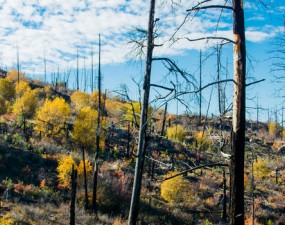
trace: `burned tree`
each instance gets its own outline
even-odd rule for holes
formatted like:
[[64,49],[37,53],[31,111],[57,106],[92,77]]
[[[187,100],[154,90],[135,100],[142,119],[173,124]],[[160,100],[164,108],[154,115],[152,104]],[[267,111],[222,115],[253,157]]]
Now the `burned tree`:
[[134,183],[133,188],[130,208],[128,222],[129,225],[135,225],[138,216],[139,210],[139,200],[140,196],[142,179],[144,158],[146,147],[147,123],[147,119],[149,100],[151,71],[153,50],[154,46],[153,39],[154,20],[155,8],[155,0],[150,0],[150,7],[148,27],[147,40],[147,50],[145,70],[143,89],[143,98],[142,103],[143,101],[141,113],[139,135],[138,148],[136,164],[135,169]]

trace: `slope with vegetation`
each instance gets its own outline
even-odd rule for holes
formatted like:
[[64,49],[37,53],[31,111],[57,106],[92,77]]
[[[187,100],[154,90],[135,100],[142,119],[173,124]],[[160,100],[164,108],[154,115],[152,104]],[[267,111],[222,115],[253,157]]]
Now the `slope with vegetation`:
[[[71,187],[71,176],[72,166],[78,171],[76,205],[76,224],[93,224],[95,219],[100,224],[126,224],[130,202],[137,146],[138,123],[140,110],[140,103],[125,101],[120,97],[102,93],[102,119],[100,136],[99,169],[97,199],[99,210],[98,218],[89,208],[92,197],[95,146],[98,111],[98,90],[90,94],[68,90],[64,95],[50,86],[41,85],[33,86],[30,80],[22,78],[19,83],[8,75],[6,79],[0,77],[0,172],[0,193],[1,199],[0,216],[0,224],[38,224],[66,224],[70,215]],[[166,136],[161,136],[164,111],[151,108],[148,117],[149,127],[147,139],[148,143],[145,154],[141,208],[138,224],[218,224],[226,221],[229,202],[229,181],[230,123],[227,119],[204,118],[201,123],[196,115],[166,115]],[[247,141],[245,172],[246,223],[250,224],[253,218],[256,224],[284,224],[285,197],[285,156],[282,150],[282,132],[277,124],[260,124],[251,124],[247,129]]]

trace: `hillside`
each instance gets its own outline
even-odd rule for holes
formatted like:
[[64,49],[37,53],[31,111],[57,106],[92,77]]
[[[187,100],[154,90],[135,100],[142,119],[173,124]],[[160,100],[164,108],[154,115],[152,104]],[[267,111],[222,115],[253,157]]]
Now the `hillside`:
[[[90,94],[78,91],[61,90],[49,85],[40,84],[24,79],[18,83],[8,78],[0,78],[0,101],[1,105],[0,128],[0,194],[1,198],[0,217],[0,224],[68,224],[72,197],[71,171],[73,164],[78,172],[75,212],[76,224],[126,224],[131,199],[137,147],[140,106],[138,102],[125,100],[121,97],[102,93],[101,123],[98,174],[97,193],[98,217],[92,213],[91,203],[92,197],[94,162],[96,148],[98,109],[98,90]],[[229,185],[230,175],[228,167],[230,159],[231,118],[209,117],[204,116],[200,122],[197,115],[175,115],[166,113],[165,133],[161,133],[165,110],[150,108],[149,125],[145,155],[141,197],[141,210],[139,216],[139,224],[226,224],[229,202]],[[278,124],[247,121],[246,135],[245,176],[246,224],[251,224],[253,210],[255,224],[285,224],[285,160],[281,128]]]

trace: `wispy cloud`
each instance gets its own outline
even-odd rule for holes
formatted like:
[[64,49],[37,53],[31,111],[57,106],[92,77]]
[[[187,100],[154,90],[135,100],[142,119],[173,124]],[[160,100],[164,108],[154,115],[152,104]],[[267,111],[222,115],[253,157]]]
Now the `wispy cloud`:
[[[39,74],[42,70],[44,50],[49,64],[54,64],[48,68],[60,67],[63,68],[75,66],[76,46],[79,46],[80,50],[81,63],[82,65],[82,58],[85,57],[87,66],[90,62],[90,49],[91,43],[97,44],[98,34],[102,33],[103,52],[102,59],[104,64],[113,63],[123,63],[128,52],[127,43],[127,34],[132,27],[147,27],[149,0],[79,0],[71,0],[67,1],[57,0],[15,0],[11,1],[7,0],[0,0],[0,47],[4,57],[1,63],[8,66],[14,66],[16,52],[15,47],[17,43],[20,47],[20,59],[23,68],[29,71],[36,70]],[[195,5],[194,1],[181,0],[180,6],[173,9],[168,1],[159,2],[156,11],[156,16],[160,19],[159,24],[162,35],[158,41],[162,44],[166,42],[165,46],[156,51],[156,55],[169,54],[183,54],[186,50],[195,49],[200,49],[205,47],[205,42],[192,43],[185,40],[181,40],[170,46],[169,38],[183,21],[186,14],[185,10]],[[193,20],[187,22],[177,34],[177,36],[195,38],[213,35],[225,35],[230,38],[231,36],[231,12],[224,12],[222,16],[219,10],[208,10],[199,13]],[[274,36],[278,31],[267,30],[263,27],[251,27],[247,32],[247,40],[255,42],[263,41]],[[247,4],[246,7],[252,10],[259,10],[252,4]],[[224,0],[218,0],[218,3],[223,4]],[[221,15],[219,24],[216,23]],[[219,29],[216,28],[218,24]]]

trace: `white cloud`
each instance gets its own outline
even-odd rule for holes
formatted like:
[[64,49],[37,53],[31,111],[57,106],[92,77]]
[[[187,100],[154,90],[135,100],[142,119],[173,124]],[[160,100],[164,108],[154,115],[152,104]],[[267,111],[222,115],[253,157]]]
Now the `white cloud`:
[[[20,47],[20,57],[23,68],[30,70],[42,71],[43,52],[46,51],[46,57],[52,69],[58,67],[63,68],[76,65],[75,59],[76,45],[80,46],[80,61],[83,61],[82,57],[86,56],[86,65],[90,63],[90,51],[89,47],[91,43],[96,44],[98,39],[98,34],[102,33],[102,63],[120,63],[125,61],[125,57],[128,52],[126,33],[133,27],[137,26],[146,28],[148,20],[149,6],[149,0],[71,0],[67,1],[57,0],[0,0],[0,33],[0,44],[4,57],[1,63],[11,67],[15,61],[16,52],[15,47],[17,43]],[[156,55],[184,54],[185,50],[205,48],[205,44],[212,45],[216,41],[189,42],[185,40],[181,40],[170,46],[169,38],[183,21],[187,10],[199,2],[182,0],[179,7],[172,9],[168,1],[157,1],[156,17],[160,18],[159,24],[162,37],[158,38],[159,43],[168,42],[162,47],[155,51]],[[231,12],[225,12],[221,15],[220,10],[206,10],[198,13],[194,19],[189,21],[177,32],[176,37],[182,37],[197,38],[205,36],[216,36],[224,35],[231,39],[232,25]],[[255,42],[263,41],[276,35],[277,31],[264,26],[260,28],[252,27],[247,30],[247,40]],[[224,0],[218,0],[216,4],[224,4]],[[257,9],[251,4],[247,4],[246,7]],[[216,32],[217,21],[220,16],[220,21]]]

